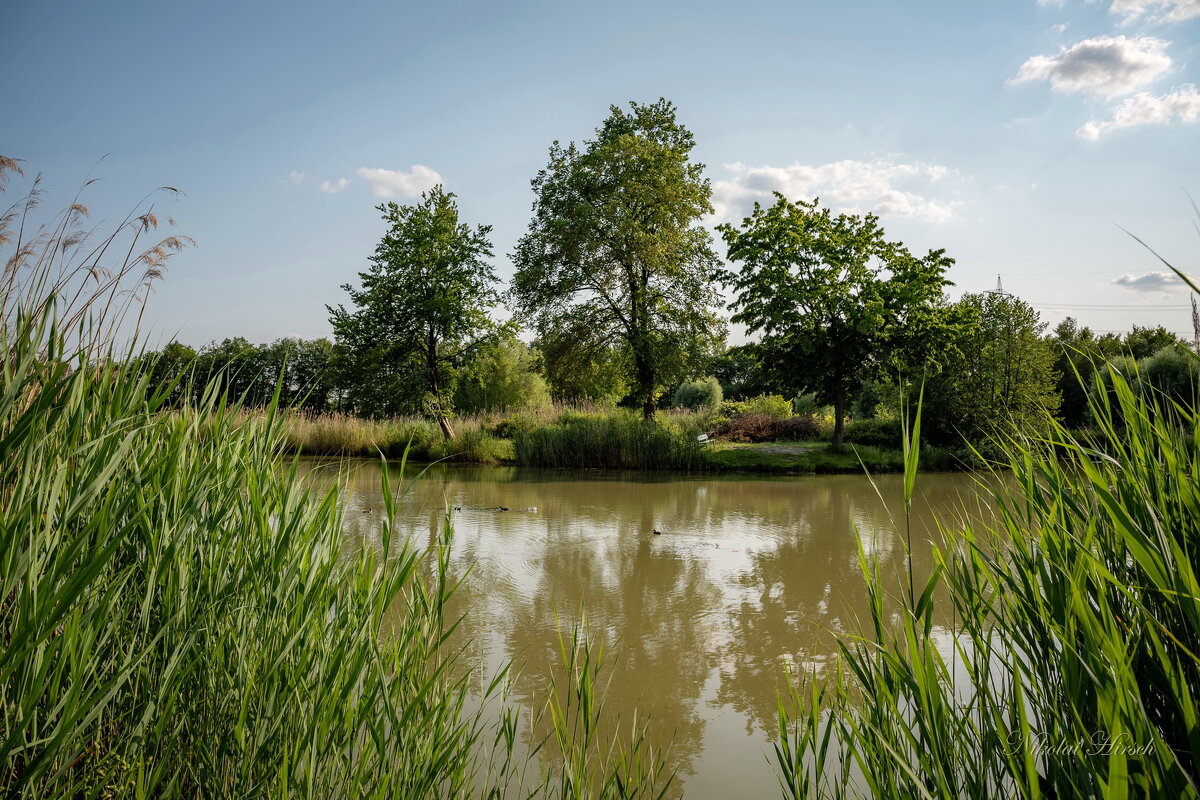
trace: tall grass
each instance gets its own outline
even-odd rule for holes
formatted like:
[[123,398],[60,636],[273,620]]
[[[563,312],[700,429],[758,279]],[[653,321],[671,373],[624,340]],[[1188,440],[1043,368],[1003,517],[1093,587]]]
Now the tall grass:
[[[1200,423],[1194,411],[1162,398],[1139,393],[1114,372],[1111,398],[1101,391],[1093,402],[1098,437],[1079,441],[1060,426],[1044,441],[1011,442],[1009,450],[1016,490],[995,493],[999,519],[994,528],[961,531],[959,544],[936,549],[939,567],[924,587],[886,587],[864,555],[859,557],[871,600],[863,637],[842,641],[840,669],[825,677],[809,676],[780,707],[781,741],[776,753],[783,786],[790,797],[1195,797],[1200,779],[1200,582]],[[958,622],[951,631],[934,628],[934,606],[951,602]],[[906,460],[905,507],[916,471],[915,457]]]
[[[598,703],[594,650],[579,634],[562,654],[567,678],[550,692],[551,733],[542,744],[498,694],[506,672],[484,682],[482,697],[470,695],[470,669],[448,643],[457,625],[445,608],[454,590],[449,568],[450,524],[431,548],[417,549],[395,525],[394,489],[383,472],[384,519],[378,544],[352,553],[344,550],[342,513],[336,490],[311,496],[285,459],[283,417],[277,403],[262,414],[246,415],[208,386],[199,404],[166,410],[176,376],[156,386],[141,359],[113,356],[112,341],[127,304],[121,282],[78,307],[59,300],[60,281],[37,270],[53,270],[64,244],[53,233],[41,241],[50,256],[19,245],[14,270],[28,270],[4,288],[0,333],[0,794],[18,798],[372,798],[543,797],[570,800],[659,796],[668,781],[635,725],[628,741],[595,737]],[[516,745],[521,736],[548,759],[531,782]],[[71,312],[69,336],[57,324],[64,308]],[[494,699],[502,702],[494,720],[481,714]]]
[[544,467],[659,469],[693,469],[703,465],[703,455],[694,433],[685,426],[668,424],[656,425],[648,424],[631,412],[620,410],[602,414],[584,413],[564,413],[556,423],[529,428],[517,429],[514,435],[514,454],[517,464]]

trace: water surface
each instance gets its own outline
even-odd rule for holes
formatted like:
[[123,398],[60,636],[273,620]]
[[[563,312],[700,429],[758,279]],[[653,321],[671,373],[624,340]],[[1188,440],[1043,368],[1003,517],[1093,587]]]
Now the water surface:
[[[471,638],[469,657],[492,672],[510,659],[521,669],[514,694],[525,703],[541,703],[555,659],[558,632],[585,611],[591,628],[607,642],[608,710],[629,719],[634,708],[650,717],[655,741],[672,741],[669,759],[688,798],[779,797],[777,779],[769,759],[778,690],[787,670],[822,669],[836,653],[837,636],[853,630],[866,614],[866,595],[859,569],[859,547],[878,561],[882,576],[900,592],[908,576],[900,475],[866,476],[725,477],[441,465],[432,467],[398,501],[398,529],[421,545],[435,543],[448,512],[454,521],[453,571],[466,577],[455,598],[455,611],[465,613],[464,632]],[[933,566],[927,541],[940,537],[935,519],[945,524],[978,512],[976,477],[959,474],[921,474],[911,525],[914,577],[919,587]],[[310,461],[305,466],[310,481],[325,487],[343,470],[349,548],[377,543],[383,508],[378,464]]]

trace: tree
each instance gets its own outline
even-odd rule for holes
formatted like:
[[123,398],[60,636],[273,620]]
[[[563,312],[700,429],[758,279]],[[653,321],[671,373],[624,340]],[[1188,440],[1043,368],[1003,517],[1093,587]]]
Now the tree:
[[391,201],[377,207],[390,227],[370,259],[371,268],[359,274],[363,288],[344,286],[357,310],[327,307],[337,340],[342,374],[349,381],[351,397],[362,401],[368,414],[395,413],[395,408],[406,401],[437,420],[446,439],[453,436],[450,420],[456,370],[477,346],[493,337],[499,328],[489,314],[497,299],[493,269],[486,259],[492,255],[488,225],[472,227],[460,222],[455,196],[437,185],[412,206],[401,206]]
[[539,372],[538,353],[510,331],[507,335],[496,339],[477,350],[474,358],[464,367],[457,390],[456,405],[467,412],[508,411],[522,409],[546,408],[552,403],[545,379]]
[[1034,433],[1044,430],[1060,403],[1057,387],[1058,375],[1054,368],[1056,353],[1052,342],[1041,337],[1045,326],[1036,310],[1018,298],[1003,293],[966,294],[957,305],[962,312],[976,320],[976,324],[963,332],[942,371],[926,384],[924,422],[933,437],[948,440],[964,437],[976,445],[983,445],[985,438]]
[[1165,348],[1179,344],[1181,340],[1173,333],[1161,325],[1153,328],[1134,325],[1132,330],[1125,337],[1124,343],[1127,350],[1132,357],[1139,360],[1147,358]]
[[630,387],[628,377],[629,372],[625,349],[601,342],[592,342],[590,346],[571,334],[569,328],[543,331],[534,345],[541,355],[544,372],[554,399],[574,403],[587,403],[614,406],[628,395]]
[[875,215],[833,215],[816,200],[793,202],[776,192],[776,203],[768,209],[756,204],[752,213],[739,227],[727,224],[719,228],[727,245],[729,261],[743,264],[739,272],[726,271],[723,278],[736,292],[733,321],[746,324],[750,332],[762,334],[758,355],[778,384],[795,394],[814,389],[820,402],[832,404],[835,410],[834,448],[841,447],[848,396],[863,380],[893,368],[937,368],[937,359],[954,335],[957,323],[943,299],[943,289],[951,284],[943,275],[953,261],[939,249],[917,259],[900,243],[887,241]]
[[1068,317],[1056,326],[1050,339],[1055,355],[1053,367],[1058,376],[1057,390],[1061,398],[1059,414],[1065,425],[1074,428],[1083,425],[1087,419],[1089,389],[1098,366],[1104,363],[1106,356],[1090,328],[1080,327],[1074,318]]
[[631,104],[628,113],[615,106],[593,139],[580,146],[552,144],[548,166],[533,179],[534,217],[512,256],[516,269],[510,296],[519,315],[531,320],[540,337],[582,352],[622,351],[634,397],[646,420],[653,420],[661,390],[691,374],[724,339],[724,324],[712,310],[719,302],[714,278],[718,265],[707,230],[698,222],[711,211],[709,182],[702,175],[703,165],[688,161],[695,139],[676,119],[676,108],[664,99],[650,105]]

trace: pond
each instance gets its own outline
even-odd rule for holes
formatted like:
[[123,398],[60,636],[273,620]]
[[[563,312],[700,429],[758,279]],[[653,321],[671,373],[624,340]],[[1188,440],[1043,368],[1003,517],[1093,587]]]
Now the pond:
[[[777,477],[562,471],[436,464],[398,500],[398,528],[422,546],[436,542],[448,510],[454,523],[453,570],[459,576],[470,571],[455,597],[454,612],[465,614],[463,631],[469,639],[468,658],[493,672],[510,659],[521,669],[513,693],[523,703],[541,703],[556,659],[557,635],[585,612],[590,628],[606,642],[607,711],[629,721],[635,708],[651,720],[653,740],[672,743],[668,759],[689,799],[780,796],[769,743],[776,728],[776,699],[788,671],[823,669],[836,654],[838,634],[855,630],[867,611],[867,597],[859,567],[859,548],[877,560],[882,577],[899,592],[908,582],[901,475],[848,475]],[[966,474],[920,474],[911,522],[914,578],[919,588],[933,567],[929,541],[942,539],[938,524],[953,529],[962,519],[981,515],[978,477]],[[378,542],[383,507],[378,463],[367,461],[345,463],[312,461],[303,464],[310,482],[322,489],[344,472],[348,547]]]

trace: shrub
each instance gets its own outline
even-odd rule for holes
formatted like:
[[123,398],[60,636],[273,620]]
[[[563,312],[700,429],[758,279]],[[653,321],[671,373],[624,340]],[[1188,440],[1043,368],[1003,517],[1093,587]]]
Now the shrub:
[[1200,372],[1196,355],[1187,352],[1177,345],[1172,345],[1159,350],[1139,363],[1139,370],[1145,382],[1167,397],[1176,402],[1189,407],[1195,407],[1197,400],[1197,391],[1200,386]]
[[745,414],[719,423],[714,429],[716,437],[725,441],[749,443],[788,440],[793,441],[815,439],[820,436],[820,427],[817,421],[810,417],[795,417],[780,419],[764,414]]
[[712,376],[681,384],[676,391],[674,397],[674,405],[694,411],[704,408],[715,408],[720,406],[723,400],[723,393],[719,381]]
[[797,396],[793,401],[793,412],[799,415],[817,416],[823,413],[823,406],[817,402],[816,393],[806,393]]
[[902,425],[900,419],[872,418],[873,419],[855,420],[846,425],[844,436],[844,440],[849,443],[885,448],[896,449],[900,448],[902,444]]
[[821,427],[817,420],[811,416],[795,416],[777,421],[778,440],[796,441],[811,440],[820,438],[822,432]]
[[785,419],[793,416],[792,403],[780,395],[760,395],[734,404],[738,415],[754,414],[765,415],[777,419]]

